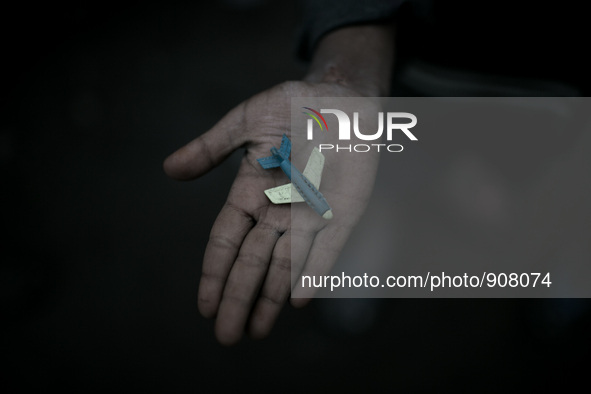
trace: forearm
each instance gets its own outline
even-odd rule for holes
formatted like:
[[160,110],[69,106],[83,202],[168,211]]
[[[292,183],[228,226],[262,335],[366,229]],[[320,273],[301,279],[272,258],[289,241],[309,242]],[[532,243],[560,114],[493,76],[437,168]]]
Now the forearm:
[[385,96],[389,94],[390,84],[394,62],[394,26],[374,24],[344,27],[329,33],[320,40],[315,51],[309,71],[304,79],[309,82],[326,82],[340,84],[351,88],[366,96]]

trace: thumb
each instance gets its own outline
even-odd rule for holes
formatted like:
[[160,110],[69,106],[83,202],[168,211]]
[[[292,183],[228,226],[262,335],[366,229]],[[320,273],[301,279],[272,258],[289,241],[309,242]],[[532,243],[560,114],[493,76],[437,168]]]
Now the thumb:
[[191,180],[203,175],[225,160],[231,153],[246,142],[243,131],[244,119],[244,110],[245,104],[243,103],[233,109],[208,131],[175,152],[166,159],[163,164],[165,173],[171,178],[176,180],[183,181]]

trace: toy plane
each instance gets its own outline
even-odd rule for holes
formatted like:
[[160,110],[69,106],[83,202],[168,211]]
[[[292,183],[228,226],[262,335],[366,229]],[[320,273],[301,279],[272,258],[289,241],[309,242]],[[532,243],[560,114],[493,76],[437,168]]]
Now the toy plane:
[[318,190],[320,183],[325,159],[323,154],[315,147],[312,152],[303,173],[293,166],[289,160],[291,149],[291,141],[284,133],[281,145],[279,149],[273,147],[270,149],[272,156],[262,158],[257,160],[264,169],[280,167],[292,182],[281,186],[265,190],[265,193],[272,203],[276,204],[293,203],[305,201],[312,209],[325,219],[331,219],[333,216],[332,211],[325,198]]

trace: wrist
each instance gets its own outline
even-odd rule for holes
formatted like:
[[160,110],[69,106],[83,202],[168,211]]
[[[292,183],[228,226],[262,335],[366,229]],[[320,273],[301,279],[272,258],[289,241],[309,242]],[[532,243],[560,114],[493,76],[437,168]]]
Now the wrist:
[[394,64],[394,32],[392,26],[382,25],[364,25],[345,27],[328,33],[317,45],[310,68],[304,80],[310,82],[321,82],[338,84],[352,89],[365,96],[384,96],[389,94],[391,77]]

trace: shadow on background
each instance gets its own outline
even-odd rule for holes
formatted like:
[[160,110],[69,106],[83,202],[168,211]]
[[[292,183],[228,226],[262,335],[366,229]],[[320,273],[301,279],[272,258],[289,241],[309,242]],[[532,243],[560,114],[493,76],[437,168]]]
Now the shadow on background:
[[248,340],[229,350],[215,343],[211,322],[199,317],[196,306],[201,261],[211,226],[222,205],[238,167],[239,151],[213,172],[190,184],[168,181],[161,168],[164,157],[205,131],[237,103],[276,83],[301,77],[306,69],[293,61],[293,32],[298,20],[298,9],[289,2],[262,2],[251,8],[238,1],[206,3],[120,6],[97,3],[67,7],[22,8],[10,17],[13,23],[5,25],[5,70],[1,93],[0,154],[3,184],[3,263],[0,269],[3,354],[9,362],[8,381],[20,387],[61,387],[86,391],[112,388],[141,390],[232,389],[347,391],[389,387],[417,390],[479,387],[484,390],[545,386],[573,376],[589,355],[588,314],[565,323],[553,317],[563,312],[565,301],[489,300],[378,300],[373,305],[379,312],[372,326],[358,325],[359,331],[348,331],[338,310],[352,306],[347,300],[317,300],[300,312],[286,306],[270,338],[260,343]]

